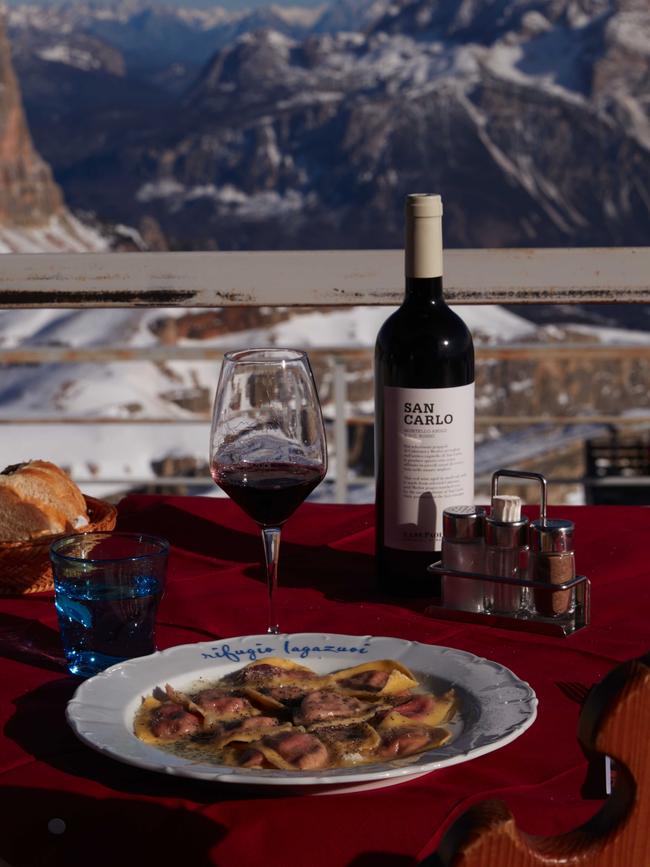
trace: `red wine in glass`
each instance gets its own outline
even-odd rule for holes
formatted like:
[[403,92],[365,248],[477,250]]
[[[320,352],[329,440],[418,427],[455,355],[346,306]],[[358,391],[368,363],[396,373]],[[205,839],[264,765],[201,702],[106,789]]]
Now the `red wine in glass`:
[[287,349],[261,349],[225,353],[215,398],[210,439],[210,463],[213,480],[261,527],[266,565],[269,611],[267,632],[279,632],[274,606],[281,527],[325,476],[327,468],[327,449],[321,410],[309,361],[304,351]]
[[214,481],[255,521],[263,527],[281,526],[322,480],[325,473],[323,465],[296,464],[279,462],[254,464],[243,463],[227,466],[213,466],[211,471]]

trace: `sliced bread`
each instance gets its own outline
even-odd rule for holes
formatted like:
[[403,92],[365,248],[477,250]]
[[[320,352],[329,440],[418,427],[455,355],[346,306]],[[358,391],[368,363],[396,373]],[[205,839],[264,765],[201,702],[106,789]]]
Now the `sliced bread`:
[[57,465],[47,461],[35,460],[7,467],[0,475],[0,541],[18,541],[32,539],[45,535],[80,530],[88,524],[88,516],[84,497],[76,485]]

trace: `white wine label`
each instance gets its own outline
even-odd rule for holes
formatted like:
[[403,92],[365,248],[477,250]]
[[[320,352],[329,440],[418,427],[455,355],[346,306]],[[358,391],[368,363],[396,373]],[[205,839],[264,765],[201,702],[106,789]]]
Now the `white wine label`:
[[442,514],[446,507],[474,502],[474,383],[465,386],[435,389],[420,389],[384,387],[384,543],[391,548],[416,551],[440,550],[442,538]]

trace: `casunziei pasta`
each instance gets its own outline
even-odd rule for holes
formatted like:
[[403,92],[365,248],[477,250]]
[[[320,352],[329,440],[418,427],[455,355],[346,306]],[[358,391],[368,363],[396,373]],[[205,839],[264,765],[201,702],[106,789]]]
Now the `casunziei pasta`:
[[251,663],[217,681],[203,683],[182,692],[168,685],[143,699],[134,719],[134,734],[144,742],[195,761],[258,769],[321,770],[396,760],[444,745],[452,735],[443,724],[451,721],[458,709],[453,689],[437,696],[423,689],[413,674],[396,660],[377,660],[323,675],[285,658],[272,658]]

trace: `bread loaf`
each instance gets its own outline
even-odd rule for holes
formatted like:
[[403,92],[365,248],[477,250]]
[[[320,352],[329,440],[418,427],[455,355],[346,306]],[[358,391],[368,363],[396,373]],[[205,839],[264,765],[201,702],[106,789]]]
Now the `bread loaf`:
[[88,523],[88,515],[84,496],[74,482],[55,464],[40,460],[33,460],[7,467],[0,475],[0,542],[36,539],[46,535],[82,530]]

